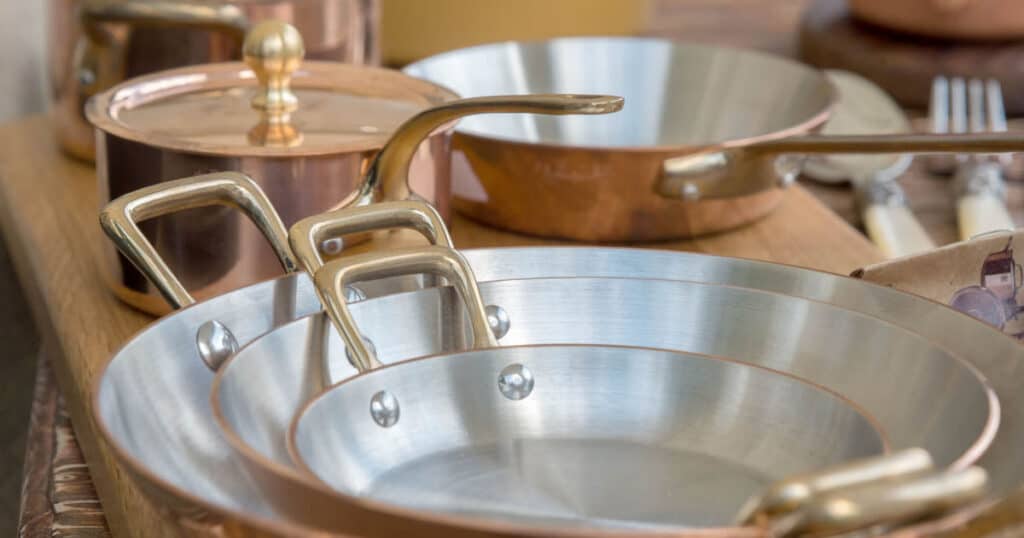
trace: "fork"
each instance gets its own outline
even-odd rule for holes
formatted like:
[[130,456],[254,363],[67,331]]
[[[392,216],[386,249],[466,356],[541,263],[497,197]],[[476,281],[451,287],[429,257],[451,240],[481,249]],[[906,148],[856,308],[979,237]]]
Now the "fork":
[[[1002,161],[1006,155],[979,155],[975,156],[957,155],[955,162],[956,168],[953,185],[957,195],[956,205],[960,239],[966,240],[981,234],[999,230],[1012,230],[1015,226],[1005,204],[1005,181]],[[995,80],[972,79],[968,82],[959,77],[948,80],[944,77],[936,77],[933,82],[931,110],[933,131],[959,133],[1006,132],[1006,120],[1000,84]]]

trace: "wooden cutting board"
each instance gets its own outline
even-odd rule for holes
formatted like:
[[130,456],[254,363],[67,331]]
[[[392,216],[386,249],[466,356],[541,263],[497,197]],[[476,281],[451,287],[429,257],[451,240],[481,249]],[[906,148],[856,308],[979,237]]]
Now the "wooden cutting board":
[[1001,80],[1007,113],[1015,115],[1024,114],[1024,42],[971,43],[939,40],[899,34],[858,21],[851,16],[844,0],[813,0],[807,6],[800,23],[799,52],[801,59],[820,68],[843,69],[859,73],[888,91],[903,107],[927,109],[932,79],[937,75],[994,78]]
[[[98,208],[96,181],[92,166],[67,159],[57,150],[52,124],[44,117],[35,117],[0,127],[0,224],[44,341],[52,346],[55,371],[112,530],[118,535],[159,536],[170,534],[155,510],[123,475],[108,449],[100,442],[91,415],[91,391],[104,364],[128,337],[142,328],[153,319],[118,302],[104,287],[98,265],[105,239],[96,220]],[[651,247],[729,255],[776,261],[842,273],[881,259],[872,244],[798,186],[789,190],[781,207],[767,218],[741,230],[693,240],[643,245]],[[494,230],[456,217],[452,225],[454,240],[461,247],[558,244],[562,242],[527,237]]]

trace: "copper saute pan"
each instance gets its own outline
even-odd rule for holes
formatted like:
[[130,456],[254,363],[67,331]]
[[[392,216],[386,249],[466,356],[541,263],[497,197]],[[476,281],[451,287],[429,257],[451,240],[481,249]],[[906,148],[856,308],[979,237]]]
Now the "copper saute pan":
[[[300,411],[289,432],[289,450],[300,466],[348,497],[348,506],[337,509],[357,519],[375,511],[382,516],[351,527],[367,534],[418,534],[433,528],[462,536],[583,536],[631,530],[665,535],[707,534],[712,526],[729,525],[751,491],[752,470],[783,475],[823,465],[820,460],[849,452],[848,442],[863,443],[860,424],[854,430],[823,400],[813,412],[798,402],[814,395],[767,371],[727,372],[728,361],[692,362],[693,357],[668,355],[651,350],[598,348],[590,346],[496,347],[483,301],[467,262],[451,249],[436,246],[366,254],[332,262],[316,273],[314,281],[360,375],[335,385]],[[363,279],[400,274],[408,270],[437,272],[451,282],[467,305],[474,351],[381,365],[341,293],[345,284]],[[797,526],[834,532],[875,522],[867,505],[831,516],[841,520],[856,512],[859,521],[806,521]],[[984,481],[984,473],[976,469],[942,476],[946,493],[962,499]],[[598,326],[606,310],[591,304],[595,294],[573,295],[587,307],[577,323]],[[308,364],[323,363],[316,349],[296,339],[288,346]],[[938,487],[931,477],[906,490]],[[651,322],[634,314],[634,330]],[[775,435],[787,440],[774,451]],[[729,319],[710,308],[711,318]],[[558,324],[556,319],[542,319],[540,325]],[[404,526],[393,519],[416,521]],[[543,303],[547,297],[525,296]],[[718,529],[724,534],[743,531]]]
[[[454,208],[475,220],[526,234],[592,241],[658,240],[699,235],[734,228],[764,216],[782,200],[781,188],[791,184],[800,172],[803,154],[876,152],[880,149],[809,136],[826,122],[836,94],[823,72],[793,61],[759,52],[643,38],[583,37],[543,41],[495,43],[443,53],[407,66],[403,72],[449,87],[463,96],[541,92],[610,93],[626,97],[627,105],[621,113],[598,119],[481,116],[460,122],[453,139],[452,182]],[[892,139],[888,152],[911,152],[928,150]],[[662,174],[664,160],[674,158],[675,170],[669,177]]]
[[128,79],[171,68],[241,59],[242,36],[250,26],[268,19],[279,19],[294,25],[306,38],[310,58],[347,63],[374,63],[380,54],[376,49],[376,0],[159,0],[50,0],[49,49],[55,120],[60,143],[69,154],[91,161],[95,155],[93,131],[82,113],[88,99]]

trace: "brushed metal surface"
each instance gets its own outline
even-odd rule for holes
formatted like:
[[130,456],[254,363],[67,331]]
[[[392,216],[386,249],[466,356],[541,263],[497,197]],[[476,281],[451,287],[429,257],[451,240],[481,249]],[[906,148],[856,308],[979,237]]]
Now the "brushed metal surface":
[[447,87],[464,97],[503,94],[549,93],[606,93],[626,97],[626,106],[620,114],[589,118],[562,118],[481,116],[460,121],[457,132],[527,143],[606,148],[696,147],[779,133],[812,120],[830,107],[833,92],[823,75],[806,65],[781,57],[759,52],[649,38],[609,37],[574,37],[531,42],[508,42],[477,46],[442,53],[404,67],[403,72]]
[[[992,433],[989,395],[984,384],[968,365],[909,331],[873,318],[818,302],[754,290],[682,281],[584,278],[580,277],[483,282],[480,286],[486,303],[502,305],[512,325],[500,342],[502,346],[568,343],[641,346],[722,356],[788,372],[826,386],[853,400],[877,421],[895,449],[920,446],[931,452],[938,466],[959,465],[975,457]],[[281,490],[280,482],[304,481],[292,471],[285,441],[288,425],[299,409],[328,384],[356,375],[341,340],[321,314],[282,326],[245,346],[219,372],[212,399],[215,412],[222,417],[229,440],[252,465],[270,465],[278,481],[264,479],[263,486],[269,492]],[[350,305],[362,333],[375,344],[377,358],[385,365],[407,358],[463,349],[472,340],[463,322],[462,301],[448,287],[393,295]],[[800,470],[776,461],[747,461],[771,480],[787,476],[770,474],[774,469],[800,472],[827,466],[830,454],[823,450],[815,464],[811,454],[801,455],[811,466]],[[475,408],[482,404],[469,396],[459,399]],[[402,398],[403,413],[409,406]],[[876,372],[887,371],[881,380]],[[579,384],[593,379],[580,377]]]
[[[193,342],[197,329],[205,322],[216,318],[233,332],[241,346],[296,318],[316,313],[320,308],[309,280],[305,275],[294,275],[254,285],[210,300],[165,317],[132,339],[115,355],[97,385],[94,415],[111,447],[131,474],[169,510],[188,514],[200,509],[210,518],[249,524],[251,528],[290,529],[283,515],[272,510],[256,490],[256,474],[248,473],[241,459],[235,457],[213,419],[209,396],[214,374],[204,365]],[[963,357],[983,374],[995,389],[1001,405],[999,430],[987,452],[978,461],[991,472],[993,494],[1005,494],[1024,481],[1024,398],[1018,391],[1024,376],[1024,352],[1015,341],[962,314],[925,299],[845,277],[769,263],[676,252],[590,247],[472,249],[464,252],[480,280],[578,275],[681,279],[744,286],[823,301],[880,318],[921,335],[935,345]],[[863,347],[867,364],[846,370],[883,383],[892,378],[887,366],[903,360],[901,349],[873,348],[871,334],[848,340]],[[840,341],[849,337],[843,326],[833,326],[828,339]],[[510,335],[521,327],[512,313],[512,304],[501,304],[511,315]],[[366,283],[360,285],[370,297],[382,292]],[[754,340],[749,334],[741,331],[730,336]],[[374,323],[363,318],[364,327]],[[931,370],[925,362],[921,371]]]
[[[744,502],[776,479],[883,453],[883,439],[869,418],[836,394],[779,372],[712,357],[640,348],[554,345],[498,348],[415,360],[377,369],[339,384],[314,400],[294,423],[294,453],[305,468],[338,491],[417,509],[521,524],[591,528],[697,527],[729,525]],[[532,394],[513,402],[496,388],[494,380],[508,364],[522,364],[532,371],[536,384]],[[385,429],[380,427],[367,406],[376,391],[386,390],[402,403],[402,418]]]

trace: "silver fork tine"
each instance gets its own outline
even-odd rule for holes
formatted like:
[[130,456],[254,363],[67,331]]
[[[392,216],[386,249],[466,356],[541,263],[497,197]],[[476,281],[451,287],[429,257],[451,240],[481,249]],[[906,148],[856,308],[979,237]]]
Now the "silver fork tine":
[[1005,132],[1007,129],[1006,117],[1000,83],[994,79],[988,79],[986,83],[986,92],[988,112],[988,118],[990,130],[994,132]]
[[[936,76],[932,83],[931,98],[929,104],[929,114],[931,125],[931,132],[939,134],[946,134],[950,132],[950,95],[949,82],[945,76]],[[938,175],[948,175],[953,173],[956,165],[955,158],[947,154],[934,154],[924,156],[926,167],[930,173]]]
[[960,134],[967,132],[967,99],[964,79],[960,77],[952,78],[951,85],[951,132]]
[[[1007,123],[1000,83],[994,79],[988,79],[985,86],[986,94],[986,106],[988,114],[988,119],[989,129],[994,132],[1003,132],[1007,131]],[[1004,168],[1012,165],[1012,154],[1006,153],[997,154],[998,161]]]
[[[954,77],[951,81],[951,132],[958,134],[962,134],[968,131],[968,115],[967,107],[968,99],[966,93],[966,85],[963,77]],[[955,163],[961,163],[967,161],[967,156],[963,154],[957,154],[955,157]]]
[[984,108],[985,93],[983,84],[981,80],[973,77],[969,82],[968,87],[968,111],[969,129],[971,133],[980,133],[985,132],[986,126],[986,118]]
[[938,76],[933,79],[931,98],[929,105],[929,112],[931,123],[931,132],[939,134],[947,134],[949,131],[949,84],[947,79],[942,76]]

